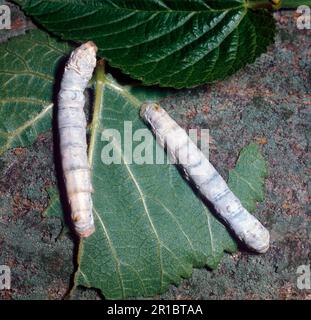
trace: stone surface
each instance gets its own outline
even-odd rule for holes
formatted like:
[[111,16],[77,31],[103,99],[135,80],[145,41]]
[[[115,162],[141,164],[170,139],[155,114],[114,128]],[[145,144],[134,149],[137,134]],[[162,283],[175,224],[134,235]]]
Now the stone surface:
[[[226,255],[217,270],[195,269],[190,280],[184,280],[178,288],[172,286],[167,293],[156,298],[177,299],[311,299],[311,290],[298,290],[297,283],[297,266],[309,264],[311,257],[311,217],[308,205],[310,190],[310,85],[310,31],[296,29],[295,20],[298,16],[293,12],[280,12],[275,14],[278,25],[276,43],[252,65],[248,66],[226,81],[189,90],[180,90],[176,96],[164,99],[163,105],[180,124],[187,128],[209,128],[213,143],[210,149],[210,159],[225,178],[233,167],[242,147],[254,141],[261,145],[262,151],[269,165],[269,176],[266,182],[266,198],[264,203],[259,205],[255,213],[271,232],[271,248],[266,255],[252,255],[244,251],[231,255]],[[18,148],[10,151],[0,158],[0,264],[10,265],[12,272],[12,290],[0,292],[0,299],[62,299],[68,294],[74,269],[74,240],[67,235],[57,239],[62,224],[57,218],[47,219],[41,215],[48,202],[47,187],[57,184],[54,165],[52,132],[40,136],[36,143],[27,149]],[[24,25],[7,34],[0,30],[0,42],[23,31],[32,25],[25,17],[16,11],[13,16]],[[71,299],[100,299],[100,294],[95,290],[77,289]]]

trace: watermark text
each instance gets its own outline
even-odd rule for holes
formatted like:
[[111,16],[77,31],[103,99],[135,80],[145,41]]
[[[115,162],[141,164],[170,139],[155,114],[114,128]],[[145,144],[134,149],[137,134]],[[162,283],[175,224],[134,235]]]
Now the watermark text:
[[[186,135],[177,133],[168,135],[163,142],[159,137],[155,138],[149,129],[144,128],[133,130],[133,125],[131,121],[124,121],[123,130],[111,129],[106,129],[102,131],[101,139],[104,143],[101,153],[101,160],[105,165],[118,164],[124,163],[141,165],[146,164],[173,164],[190,165],[196,160],[192,158],[197,154],[196,147],[199,147],[207,160],[209,156],[209,129],[190,129],[187,133],[190,139],[188,139]],[[165,156],[165,147],[169,145],[168,152],[168,157]],[[200,147],[198,145],[200,141]]]
[[11,288],[11,271],[9,267],[5,265],[0,265],[0,290],[10,290]]
[[7,29],[11,29],[11,10],[9,6],[7,5],[0,5],[0,30]]
[[303,290],[310,290],[311,288],[311,270],[310,265],[300,265],[297,269],[296,273],[298,274],[297,281],[297,285],[298,289]]
[[302,5],[297,8],[297,13],[301,14],[300,15],[297,19],[297,28],[301,30],[303,29],[307,29],[310,30],[311,28],[311,11],[310,7],[305,5]]

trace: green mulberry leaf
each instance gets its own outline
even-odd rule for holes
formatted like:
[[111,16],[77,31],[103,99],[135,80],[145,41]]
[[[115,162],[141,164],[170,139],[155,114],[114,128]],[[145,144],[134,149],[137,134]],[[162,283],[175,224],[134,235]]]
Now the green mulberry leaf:
[[273,42],[275,30],[275,24],[271,13],[262,9],[253,10],[250,6],[249,1],[243,0],[102,0],[95,1],[91,0],[49,0],[45,1],[37,0],[15,0],[25,12],[31,16],[49,31],[60,36],[64,39],[82,42],[88,40],[93,40],[99,48],[99,55],[109,61],[111,65],[119,68],[126,73],[148,85],[156,84],[177,88],[190,87],[222,79],[232,74],[247,64],[252,62],[262,53],[266,51],[268,45]]
[[237,194],[246,209],[250,211],[254,211],[256,207],[256,201],[264,201],[264,179],[267,177],[268,173],[266,162],[260,152],[259,146],[253,143],[243,149],[240,154],[238,162],[235,168],[229,172],[229,177],[228,182],[233,192]]

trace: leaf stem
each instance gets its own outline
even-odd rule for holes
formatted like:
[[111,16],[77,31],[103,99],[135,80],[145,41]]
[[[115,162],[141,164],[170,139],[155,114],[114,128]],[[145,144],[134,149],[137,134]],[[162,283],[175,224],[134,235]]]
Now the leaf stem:
[[96,135],[96,131],[100,122],[100,114],[102,103],[102,99],[104,87],[104,83],[106,82],[105,70],[105,66],[104,59],[103,61],[102,59],[98,61],[97,66],[95,72],[95,79],[96,83],[95,88],[95,98],[93,110],[93,116],[92,121],[90,127],[90,139],[88,153],[88,159],[91,166],[92,164],[93,154],[94,150]]

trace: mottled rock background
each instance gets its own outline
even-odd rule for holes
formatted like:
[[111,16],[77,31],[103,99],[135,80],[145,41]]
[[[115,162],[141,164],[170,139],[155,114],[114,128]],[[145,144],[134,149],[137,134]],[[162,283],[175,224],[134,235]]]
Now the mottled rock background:
[[[278,31],[275,44],[252,65],[248,66],[227,80],[216,84],[203,86],[195,89],[179,91],[176,96],[164,99],[163,106],[186,128],[209,128],[212,139],[210,158],[225,178],[229,169],[233,168],[241,148],[251,142],[259,143],[269,166],[269,176],[266,182],[266,200],[258,206],[256,214],[271,232],[271,248],[267,254],[258,256],[243,252],[232,255],[226,255],[217,270],[195,269],[191,278],[183,281],[178,288],[172,286],[167,293],[156,298],[169,299],[311,299],[311,290],[298,290],[297,285],[297,266],[311,264],[311,217],[309,204],[310,188],[310,150],[309,146],[311,134],[310,58],[311,30],[297,30],[296,23],[297,15],[294,11],[275,13]],[[35,144],[26,149],[21,148],[13,149],[0,158],[0,264],[10,265],[12,272],[12,290],[0,291],[0,299],[62,299],[68,293],[74,269],[74,240],[66,235],[56,240],[62,226],[58,218],[43,218],[42,213],[49,200],[46,189],[56,183],[53,154],[53,135],[49,132],[40,136]],[[34,25],[13,6],[13,31],[0,30],[0,42],[5,41],[10,37],[23,33]],[[72,299],[101,299],[97,291],[80,288],[73,294]]]

